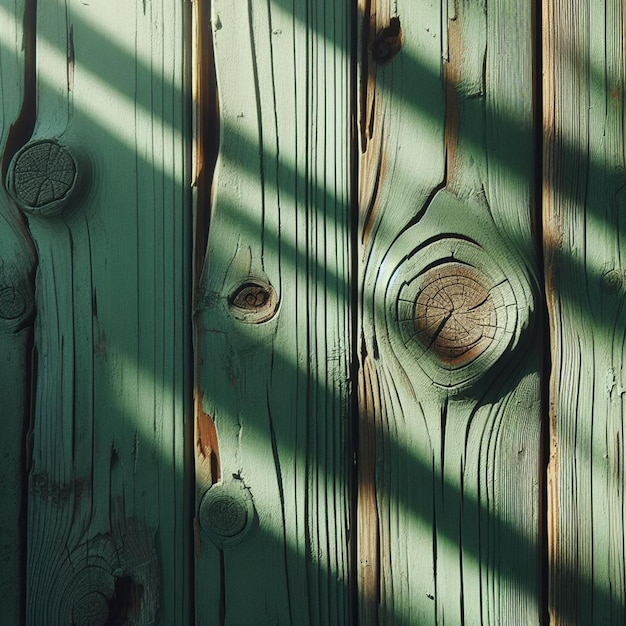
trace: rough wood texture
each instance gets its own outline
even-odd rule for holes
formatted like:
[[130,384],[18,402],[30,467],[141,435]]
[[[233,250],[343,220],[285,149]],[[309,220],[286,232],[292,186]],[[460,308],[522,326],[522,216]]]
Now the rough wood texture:
[[[23,624],[25,554],[25,536],[24,532],[26,456],[25,437],[29,427],[32,329],[32,314],[34,295],[32,276],[34,252],[24,223],[2,184],[0,188],[0,418],[2,424],[0,442],[0,613],[3,623],[18,625]],[[21,127],[26,129],[32,123],[27,110],[22,110],[22,101],[32,78],[28,70],[27,58],[31,53],[29,37],[22,39],[22,25],[30,20],[24,2],[19,1],[1,5],[0,10],[0,120],[0,171],[4,172]]]
[[540,495],[540,336],[536,318],[535,257],[532,242],[532,20],[530,5],[505,1],[421,3],[362,0],[360,6],[360,220],[360,425],[358,534],[359,624],[537,624],[541,618]]
[[624,233],[626,174],[624,113],[626,16],[620,0],[563,1],[544,3],[544,120],[546,133],[544,204],[546,283],[551,328],[553,369],[550,387],[551,449],[549,473],[550,611],[553,624],[623,624],[626,620],[626,581],[624,465],[624,342],[626,335]]
[[[186,415],[190,418],[190,254],[189,149],[185,91],[188,86],[183,51],[188,22],[184,2],[66,2],[39,2],[36,26],[36,93],[26,94],[24,105],[37,119],[32,135],[24,133],[7,172],[6,184],[16,203],[22,208],[37,250],[34,402],[28,499],[27,624],[73,624],[98,625],[121,623],[189,626],[190,621],[189,592],[190,533],[189,502],[186,491],[184,436]],[[14,27],[19,31],[23,20],[16,14]]]
[[[197,519],[196,610],[199,623],[238,626],[258,624],[350,624],[349,551],[349,481],[351,465],[349,450],[350,336],[349,298],[350,68],[349,63],[350,11],[343,2],[298,0],[294,3],[220,0],[213,2],[212,22],[218,83],[220,143],[207,243],[196,252],[204,262],[196,296],[197,404],[196,427]],[[199,206],[201,222],[209,206]]]

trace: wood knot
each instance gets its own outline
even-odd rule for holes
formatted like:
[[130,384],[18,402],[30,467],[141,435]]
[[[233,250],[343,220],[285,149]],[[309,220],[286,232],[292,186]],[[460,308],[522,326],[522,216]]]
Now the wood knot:
[[61,211],[75,186],[77,175],[77,167],[74,158],[67,148],[52,140],[43,140],[26,144],[13,158],[10,165],[7,187],[15,200],[22,209],[32,214],[51,216],[57,214]]
[[399,17],[394,17],[390,19],[389,26],[381,30],[371,44],[372,60],[380,66],[386,66],[396,56],[401,49],[402,45],[402,32]]
[[448,263],[440,267],[429,270],[422,276],[422,283],[415,302],[414,323],[417,338],[445,364],[459,365],[475,358],[485,351],[493,340],[497,323],[496,311],[489,290],[484,286],[482,278],[468,267],[460,263]]
[[206,532],[219,547],[224,547],[237,544],[247,533],[254,518],[254,509],[251,496],[240,479],[232,479],[231,481],[214,485],[205,493],[200,505],[199,518],[202,529]]
[[605,293],[609,295],[613,295],[617,293],[621,290],[623,282],[621,274],[615,269],[612,269],[604,272],[601,278],[601,285],[602,289]]
[[[435,195],[418,222],[409,226],[388,250],[376,282],[376,296],[385,303],[384,323],[389,344],[410,380],[421,389],[429,388],[437,395],[451,396],[471,391],[501,371],[517,349],[530,345],[529,341],[521,342],[521,336],[533,327],[535,288],[525,264],[516,257],[515,251],[494,225],[482,200],[460,199],[445,188]],[[461,225],[464,232],[442,231],[443,224]]]
[[266,321],[272,318],[276,313],[278,306],[278,300],[276,292],[272,286],[267,282],[261,279],[251,279],[244,282],[237,287],[228,298],[229,307],[232,314],[235,318],[242,322],[258,324]]
[[27,310],[28,304],[22,293],[13,285],[0,287],[0,318],[7,320],[15,320],[21,318]]
[[141,522],[132,518],[115,520],[116,527],[113,533],[98,535],[68,550],[68,556],[52,581],[48,596],[57,598],[59,603],[59,623],[86,626],[113,624],[150,624],[154,622],[159,600],[159,564],[154,545],[154,530],[148,528]]
[[106,596],[99,592],[93,591],[79,598],[73,607],[72,613],[73,623],[76,626],[105,626],[109,621],[109,602]]
[[27,321],[34,307],[34,300],[33,285],[29,274],[25,268],[12,264],[3,264],[0,259],[0,333],[6,333],[17,332]]
[[[397,270],[396,277],[387,293],[387,304],[397,326],[390,333],[393,344],[410,356],[407,367],[415,363],[434,385],[448,393],[456,393],[473,385],[506,354],[510,354],[526,322],[530,291],[526,291],[519,277],[511,270],[506,274],[480,246],[472,240],[449,236],[431,243],[409,257]],[[438,259],[432,258],[439,254],[443,255]]]

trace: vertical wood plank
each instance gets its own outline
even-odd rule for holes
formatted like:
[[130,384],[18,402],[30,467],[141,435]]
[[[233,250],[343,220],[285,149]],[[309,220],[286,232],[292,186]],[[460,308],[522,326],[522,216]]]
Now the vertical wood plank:
[[[350,67],[349,63],[350,11],[345,3],[306,0],[260,2],[213,1],[212,20],[218,86],[220,141],[204,264],[196,299],[197,403],[197,624],[350,624],[349,553],[349,491],[350,295],[349,194],[350,172]],[[200,220],[209,207],[200,205]]]
[[624,339],[626,335],[624,237],[625,170],[624,115],[625,15],[623,2],[611,0],[590,0],[583,2],[553,1],[544,3],[544,92],[545,156],[544,211],[546,287],[551,329],[553,368],[550,387],[551,448],[549,474],[550,612],[553,624],[622,624],[626,619],[626,572],[624,517]]
[[360,332],[362,339],[360,357],[359,554],[359,624],[538,624],[541,615],[540,502],[540,387],[541,335],[536,322],[536,262],[532,240],[533,147],[532,134],[532,18],[530,5],[494,0],[482,2],[423,2],[362,0],[359,5],[362,19],[360,77]]
[[[25,507],[26,439],[30,415],[30,378],[31,364],[33,291],[32,276],[34,257],[31,241],[19,214],[2,184],[0,191],[0,415],[2,419],[2,436],[0,440],[0,611],[7,624],[23,624],[25,550],[24,517]],[[30,112],[22,107],[30,77],[27,63],[32,62],[30,45],[32,33],[24,32],[31,25],[26,5],[22,0],[0,5],[0,22],[2,26],[0,37],[0,127],[0,170],[5,171],[15,139],[21,128],[28,127]]]
[[191,222],[188,181],[187,76],[184,53],[188,22],[184,2],[39,2],[37,20],[37,91],[29,105],[38,111],[33,135],[13,157],[6,184],[25,215],[37,250],[35,346],[37,353],[32,454],[28,501],[27,618],[28,624],[189,624],[189,504],[185,484],[184,420],[190,418],[190,256]]

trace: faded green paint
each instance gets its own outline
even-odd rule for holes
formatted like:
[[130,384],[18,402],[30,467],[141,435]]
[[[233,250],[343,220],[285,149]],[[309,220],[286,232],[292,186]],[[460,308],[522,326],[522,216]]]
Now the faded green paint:
[[359,545],[360,624],[538,624],[541,618],[540,493],[541,467],[540,376],[541,338],[536,321],[536,261],[533,250],[532,38],[531,7],[507,2],[419,3],[408,2],[369,2],[362,48],[375,51],[396,19],[400,22],[402,49],[389,63],[378,63],[374,52],[362,58],[360,66],[361,169],[360,174],[360,308],[363,343],[360,366]]
[[[621,257],[624,190],[624,13],[619,0],[547,3],[544,18],[544,230],[536,233],[536,114],[532,100],[538,73],[533,6],[504,0],[355,0],[351,4],[312,0],[131,2],[5,0],[0,4],[0,170],[0,418],[0,612],[6,623],[35,625],[128,623],[170,626],[252,624],[420,625],[425,624],[539,624],[549,612],[555,624],[622,624],[625,617],[623,372],[625,270]],[[542,325],[536,249],[543,243],[553,366],[550,388],[550,467],[546,477],[542,466],[541,359],[549,338]],[[549,544],[549,598],[542,577],[542,545]],[[542,528],[544,484],[549,494],[548,525]],[[196,102],[192,104],[191,63],[197,66]],[[198,21],[192,43],[192,9]]]
[[[219,1],[212,3],[212,24],[218,87],[221,138],[206,249],[196,305],[197,350],[200,359],[198,387],[202,405],[198,413],[198,506],[215,491],[235,484],[249,493],[254,509],[252,528],[224,543],[215,539],[215,526],[201,513],[197,541],[196,588],[198,624],[350,624],[349,490],[350,298],[349,186],[350,182],[350,10],[346,4],[298,0],[295,4]],[[211,455],[219,458],[219,470],[209,468]],[[208,436],[214,425],[218,447]],[[231,512],[243,506],[232,500]]]
[[624,524],[624,342],[626,325],[624,279],[624,211],[626,176],[623,93],[626,88],[624,38],[626,18],[622,1],[590,0],[581,4],[567,1],[550,3],[545,10],[552,35],[545,40],[544,106],[547,134],[545,161],[544,240],[548,302],[551,323],[553,371],[550,385],[551,441],[549,477],[550,567],[550,612],[553,624],[623,624],[626,620],[626,534]]
[[[5,103],[3,124],[16,126],[20,144],[11,146],[13,155],[24,144],[9,166],[6,186],[20,208],[37,256],[34,348],[36,353],[27,511],[27,624],[108,624],[123,617],[135,624],[189,625],[190,518],[184,433],[190,414],[190,236],[188,63],[184,57],[189,21],[185,4],[160,2],[68,3],[38,3],[36,25],[23,20],[23,7],[2,8],[3,46],[8,46],[5,27],[15,32],[12,39],[19,49],[24,23],[37,51],[25,56],[37,91],[13,94],[17,101]],[[26,381],[23,332],[2,359],[2,368],[12,367],[15,391]],[[23,395],[10,408],[15,450],[23,450]],[[11,83],[3,47],[3,87]],[[20,109],[35,120],[34,129],[17,116]],[[3,348],[11,337],[1,335]]]

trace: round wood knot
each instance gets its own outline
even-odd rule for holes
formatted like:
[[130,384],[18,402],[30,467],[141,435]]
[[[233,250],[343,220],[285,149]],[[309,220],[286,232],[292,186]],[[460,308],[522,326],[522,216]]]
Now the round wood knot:
[[497,318],[493,300],[481,277],[465,265],[458,263],[448,263],[441,267],[429,270],[422,276],[422,283],[415,302],[414,317],[414,325],[418,340],[429,349],[445,364],[458,365],[475,358],[485,351],[494,339]]
[[74,626],[105,626],[109,621],[109,614],[110,612],[108,599],[100,592],[92,591],[79,598],[74,605],[72,613]]
[[75,186],[77,174],[76,162],[68,149],[52,140],[35,141],[26,145],[15,155],[10,165],[8,187],[14,198],[22,209],[33,214],[48,216],[54,215],[60,212]]
[[216,484],[209,489],[202,499],[200,507],[199,516],[201,526],[211,537],[216,544],[221,547],[237,544],[247,533],[254,518],[254,510],[251,495],[239,479],[234,479],[229,482]]
[[278,307],[278,300],[276,292],[272,286],[266,281],[259,279],[251,279],[244,282],[237,287],[231,294],[228,299],[230,310],[233,316],[240,321],[248,323],[261,323],[270,319],[275,315]]
[[601,279],[601,283],[603,291],[609,295],[615,294],[621,290],[623,282],[621,274],[615,269],[612,269],[604,272]]
[[15,320],[21,318],[27,310],[28,304],[22,293],[15,286],[7,286],[3,287],[0,287],[0,318],[7,320]]
[[[499,373],[518,350],[532,344],[520,339],[532,327],[536,296],[536,284],[524,260],[492,220],[485,198],[460,198],[443,188],[431,200],[424,213],[397,238],[387,252],[376,280],[376,298],[384,303],[384,343],[379,341],[379,350],[388,345],[416,389],[428,389],[437,395],[451,396],[469,392]],[[444,225],[459,225],[464,232],[444,231]]]
[[447,394],[457,393],[474,385],[498,362],[518,346],[521,333],[528,326],[533,303],[533,294],[520,269],[495,259],[473,239],[449,236],[444,239],[431,240],[400,261],[391,279],[385,296],[389,337],[398,357],[403,359],[406,367],[417,366],[435,386]]

